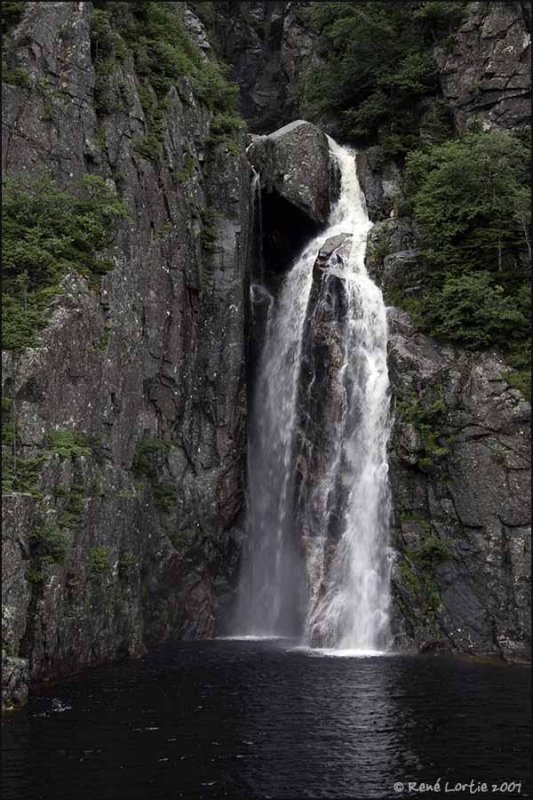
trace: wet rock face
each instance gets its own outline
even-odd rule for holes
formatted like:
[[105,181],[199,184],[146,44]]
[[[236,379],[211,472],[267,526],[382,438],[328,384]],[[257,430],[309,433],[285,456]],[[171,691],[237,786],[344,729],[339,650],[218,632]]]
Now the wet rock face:
[[283,0],[263,0],[259,2],[245,2],[227,3],[217,2],[216,35],[226,62],[232,65],[232,78],[239,84],[241,95],[241,109],[252,133],[268,133],[293,119],[296,114],[296,103],[290,92],[304,69],[315,57],[313,52],[315,37],[306,26],[305,15],[309,2],[287,2]]
[[530,651],[530,488],[529,407],[521,393],[506,382],[506,368],[499,358],[490,354],[469,354],[446,348],[418,332],[407,314],[391,309],[389,313],[389,354],[390,376],[396,407],[391,445],[390,464],[394,506],[392,543],[398,555],[393,574],[394,626],[399,646],[436,647],[475,654],[497,655],[509,659],[526,659]]
[[399,168],[392,162],[382,163],[381,151],[377,145],[361,151],[357,158],[357,168],[358,178],[365,197],[369,218],[374,222],[381,221],[393,216],[395,201],[400,193],[400,183],[401,177]]
[[289,270],[295,259],[301,252],[306,244],[317,234],[320,226],[297,206],[283,197],[275,190],[262,189],[261,208],[262,221],[260,234],[261,238],[262,258],[264,268],[262,276],[267,287],[275,291],[284,274]]
[[[250,169],[243,156],[209,140],[211,113],[198,101],[187,78],[169,93],[164,123],[164,155],[160,164],[140,156],[135,144],[147,130],[133,67],[116,63],[108,111],[96,114],[95,73],[91,56],[89,3],[60,3],[32,4],[13,35],[16,63],[28,71],[28,86],[4,85],[3,167],[7,175],[36,174],[46,165],[61,186],[69,189],[81,175],[94,173],[106,177],[129,206],[130,219],[120,225],[113,247],[114,268],[95,290],[74,272],[65,279],[61,294],[54,300],[40,346],[17,356],[4,354],[4,388],[16,411],[18,458],[44,458],[31,490],[4,497],[3,619],[7,680],[4,702],[23,700],[25,678],[35,681],[129,654],[138,654],[153,643],[169,637],[213,635],[219,598],[227,592],[236,564],[243,503],[246,397],[244,367],[244,325],[251,218]],[[65,553],[35,569],[35,530],[60,536]],[[64,453],[49,446],[50,431],[81,431],[89,443],[81,452]],[[204,37],[203,27],[189,15],[188,22],[195,36]]]
[[387,303],[392,304],[395,293],[399,292],[404,296],[416,296],[423,289],[423,279],[420,273],[420,242],[418,229],[409,217],[384,219],[376,223],[369,232],[366,254],[366,264],[369,275],[382,290]]
[[474,121],[481,123],[484,129],[525,127],[529,124],[531,79],[530,72],[531,44],[529,10],[527,3],[513,2],[474,2],[469,5],[467,18],[455,36],[451,52],[440,50],[436,52],[443,94],[451,103],[457,127],[460,132],[465,132]]
[[327,239],[320,251],[313,267],[313,280],[303,337],[300,397],[300,417],[297,471],[297,514],[305,545],[323,535],[322,526],[328,517],[331,525],[328,534],[332,554],[339,535],[335,509],[341,505],[339,496],[327,497],[328,474],[339,444],[331,434],[342,417],[346,390],[343,384],[342,369],[345,357],[345,326],[348,309],[344,280],[330,271],[348,258],[352,244],[352,237],[346,233]]

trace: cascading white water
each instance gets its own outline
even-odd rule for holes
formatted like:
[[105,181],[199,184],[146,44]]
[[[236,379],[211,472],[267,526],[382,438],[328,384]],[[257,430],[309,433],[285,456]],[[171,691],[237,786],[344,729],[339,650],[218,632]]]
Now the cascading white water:
[[[249,440],[249,546],[240,588],[238,621],[239,633],[276,636],[295,633],[304,618],[306,641],[322,646],[361,651],[373,651],[387,648],[390,562],[388,546],[389,500],[386,453],[389,409],[386,351],[386,314],[381,292],[368,277],[364,263],[367,234],[371,226],[356,174],[355,155],[330,139],[330,149],[339,166],[341,178],[340,196],[332,212],[328,228],[307,246],[285,279],[278,301],[271,308],[252,406]],[[320,435],[329,442],[327,465],[308,494],[313,520],[311,533],[297,529],[307,511],[295,514],[296,466],[298,455],[298,426],[307,412],[306,399],[299,396],[305,329],[316,258],[325,241],[341,234],[351,234],[351,250],[324,271],[323,281],[334,276],[342,282],[344,314],[338,324],[342,332],[341,362],[336,373],[340,408],[329,428]],[[337,531],[334,546],[327,535],[334,503]]]
[[294,484],[293,450],[297,420],[296,407],[302,336],[316,250],[314,241],[308,246],[287,277],[277,304],[269,313],[262,357],[254,392],[248,442],[249,508],[249,551],[241,586],[238,620],[245,633],[256,635],[282,635],[295,632],[296,620],[302,600],[298,577],[301,572],[301,557],[292,534],[291,501]]

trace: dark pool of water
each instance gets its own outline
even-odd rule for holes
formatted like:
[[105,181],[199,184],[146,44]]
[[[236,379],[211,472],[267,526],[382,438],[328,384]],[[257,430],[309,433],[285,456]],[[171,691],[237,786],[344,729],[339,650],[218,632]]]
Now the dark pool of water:
[[[328,657],[292,649],[287,642],[207,641],[166,646],[138,662],[97,669],[33,698],[26,709],[6,716],[3,727],[3,800],[170,800],[181,798],[390,798],[410,795],[393,790],[396,782],[433,783],[441,777],[441,797],[529,797],[529,671],[523,667],[484,665],[450,658],[429,656],[357,658]],[[450,791],[451,787],[471,781],[488,784],[488,792]],[[521,790],[492,793],[492,783],[522,782]],[[436,792],[419,792],[410,796],[435,797]]]

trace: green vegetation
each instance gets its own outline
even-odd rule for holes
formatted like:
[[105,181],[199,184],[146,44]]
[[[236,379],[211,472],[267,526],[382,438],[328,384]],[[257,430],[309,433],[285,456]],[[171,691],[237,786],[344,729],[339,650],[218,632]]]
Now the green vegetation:
[[92,450],[89,444],[89,437],[85,434],[78,431],[66,430],[56,430],[49,433],[47,439],[50,450],[57,453],[63,458],[72,458],[78,456],[91,456]]
[[416,548],[407,548],[406,554],[411,561],[427,568],[433,568],[439,563],[450,558],[450,552],[445,542],[433,533],[430,533],[423,538],[421,544]]
[[105,546],[98,546],[91,549],[90,554],[90,568],[92,573],[102,575],[110,572],[110,566],[109,559],[111,552],[109,548]]
[[169,236],[172,232],[174,227],[172,222],[168,221],[168,222],[162,224],[156,231],[156,238],[159,240],[164,239]]
[[400,580],[416,600],[429,623],[435,622],[436,614],[441,604],[441,595],[435,576],[435,568],[442,562],[451,558],[451,553],[446,543],[433,533],[428,524],[425,528],[425,533],[419,545],[415,547],[408,547],[405,552],[405,560],[400,564],[399,571]]
[[163,512],[170,512],[177,506],[176,487],[175,482],[167,481],[158,481],[153,484],[154,499],[156,507]]
[[26,578],[29,583],[33,585],[38,586],[43,584],[45,579],[42,569],[31,567],[26,572]]
[[347,2],[313,3],[309,13],[310,22],[319,35],[318,42],[320,64],[311,69],[303,78],[299,93],[304,115],[316,120],[334,115],[340,119],[342,136],[353,141],[379,137],[384,153],[391,158],[401,157],[424,141],[439,142],[451,135],[451,124],[447,108],[441,100],[426,118],[421,130],[420,122],[423,117],[421,100],[438,94],[437,71],[432,52],[436,42],[445,42],[457,28],[464,16],[465,2],[433,2],[409,1],[398,3],[361,0],[351,0]]
[[16,420],[13,411],[13,399],[8,397],[2,397],[2,433],[1,438],[3,447],[13,448],[16,444]]
[[58,33],[59,37],[65,41],[69,42],[73,40],[75,36],[75,27],[72,19],[68,19],[61,27]]
[[3,0],[1,10],[1,27],[2,37],[6,34],[19,23],[24,13],[27,2],[9,2],[9,0]]
[[218,238],[218,225],[220,217],[220,212],[215,208],[211,207],[207,207],[200,212],[202,225],[201,240],[202,247],[207,251],[211,252],[215,250]]
[[529,174],[530,155],[528,143],[521,137],[502,130],[488,133],[467,134],[461,138],[415,152],[408,157],[406,165],[405,188],[415,218],[422,228],[425,246],[424,257],[433,270],[452,270],[457,274],[482,268],[487,271],[500,273],[500,279],[514,284],[518,275],[525,273],[524,251],[530,254],[531,247],[529,230],[530,210]]
[[69,494],[68,501],[64,509],[59,516],[58,521],[59,527],[71,530],[77,528],[80,524],[82,519],[85,506],[85,492],[83,486],[72,486]]
[[112,327],[109,322],[105,322],[103,326],[103,331],[102,335],[98,344],[98,349],[104,351],[102,350],[106,350],[109,344],[110,340]]
[[118,575],[120,579],[126,580],[131,576],[138,567],[138,559],[134,554],[125,552],[120,556],[118,564]]
[[4,273],[3,296],[3,349],[20,350],[35,345],[38,332],[46,323],[46,311],[54,297],[61,291],[60,282],[73,269],[94,282],[114,265],[103,253],[114,241],[117,221],[126,215],[126,207],[102,178],[88,175],[71,193],[61,189],[47,174],[35,180],[15,179],[9,178],[4,181],[2,214],[3,226],[3,259]]
[[62,531],[51,524],[46,524],[32,531],[30,538],[31,554],[35,564],[39,567],[49,564],[56,564],[60,565],[64,564],[68,548],[68,543]]
[[2,493],[19,493],[30,494],[38,499],[42,496],[39,487],[42,469],[47,457],[43,455],[32,457],[15,456],[13,453],[12,457],[3,459],[2,470]]
[[484,271],[479,273],[456,276],[448,276],[441,287],[428,297],[424,305],[424,312],[433,332],[438,336],[473,349],[494,346],[503,347],[507,350],[512,347],[513,341],[521,342],[528,332],[529,287],[525,284],[514,294],[506,292],[503,286],[499,283],[502,279]]
[[[147,128],[144,137],[136,142],[136,149],[145,159],[158,162],[163,154],[165,115],[168,105],[168,93],[171,88],[182,89],[180,82],[184,77],[190,80],[196,97],[217,115],[228,118],[221,126],[237,113],[238,87],[227,80],[225,67],[206,58],[189,35],[183,19],[183,4],[156,2],[103,2],[99,0],[93,13],[91,29],[93,55],[97,77],[96,94],[99,113],[108,113],[114,110],[118,95],[114,87],[117,65],[131,58],[140,84],[139,95],[145,116]],[[232,132],[237,128],[234,121]],[[183,99],[187,102],[186,91]],[[239,128],[243,125],[239,118]]]
[[[441,597],[439,589],[433,578],[422,572],[417,570],[408,562],[404,561],[400,566],[399,573],[401,581],[406,587],[417,602],[426,620],[429,624],[434,623],[436,615],[441,604]],[[412,612],[412,606],[410,606],[407,612]]]
[[428,469],[434,466],[437,461],[448,454],[448,449],[438,442],[443,438],[438,428],[442,422],[446,409],[443,390],[441,386],[434,386],[422,397],[413,393],[398,399],[396,409],[403,421],[413,425],[419,435],[422,446],[422,452],[417,464],[421,469]]
[[156,437],[145,436],[137,442],[132,468],[135,474],[139,477],[146,477],[153,480],[157,479],[158,470],[166,461],[166,456],[170,447],[168,442]]
[[101,121],[98,125],[95,136],[95,144],[98,149],[103,152],[107,151],[107,136],[106,131]]
[[506,380],[510,386],[517,389],[531,402],[532,397],[531,392],[531,371],[527,366],[523,368],[514,368],[505,375]]
[[149,482],[153,492],[155,506],[162,512],[169,512],[177,505],[176,486],[173,482],[160,479],[160,475],[165,466],[170,444],[164,440],[154,437],[145,436],[138,441],[132,467],[134,474],[139,478],[147,478]]
[[5,65],[3,65],[2,72],[2,80],[7,84],[24,89],[30,89],[32,86],[30,75],[26,67],[15,67],[9,68]]
[[211,123],[210,131],[209,144],[215,146],[220,143],[225,144],[231,152],[238,155],[240,151],[239,142],[239,134],[245,129],[246,125],[243,119],[235,113],[226,113],[224,112],[215,114]]
[[142,137],[135,140],[134,145],[136,151],[145,159],[151,161],[158,161],[163,155],[162,129],[160,125],[161,119],[157,120],[156,130],[149,133]]
[[184,155],[183,162],[183,166],[181,170],[178,174],[178,180],[181,182],[186,182],[190,180],[195,175],[196,167],[194,157],[187,150]]
[[1,6],[1,25],[2,47],[2,81],[7,84],[13,86],[23,89],[29,89],[32,85],[30,74],[26,66],[17,65],[17,60],[13,40],[9,35],[12,30],[21,20],[25,10],[27,3],[23,2],[7,2],[4,0]]
[[58,114],[63,105],[62,112],[66,112],[66,108],[71,102],[71,97],[65,90],[53,85],[48,78],[42,78],[37,80],[33,88],[39,93],[43,104],[42,120],[52,123],[57,122]]
[[[488,133],[470,133],[458,139],[411,153],[407,159],[404,190],[407,210],[412,214],[421,231],[422,247],[421,265],[424,290],[420,297],[411,300],[409,309],[424,329],[436,336],[470,349],[499,348],[515,372],[511,379],[528,393],[530,364],[529,331],[531,242],[530,237],[530,150],[526,135],[497,131]],[[404,305],[399,291],[395,300]]]

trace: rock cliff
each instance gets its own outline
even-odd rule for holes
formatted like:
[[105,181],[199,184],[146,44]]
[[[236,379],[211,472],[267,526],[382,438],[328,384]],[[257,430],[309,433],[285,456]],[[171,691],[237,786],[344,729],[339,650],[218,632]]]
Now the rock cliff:
[[[99,99],[94,47],[91,51],[91,2],[28,3],[23,17],[10,34],[7,56],[10,62],[3,87],[3,174],[15,178],[47,168],[61,187],[69,190],[83,174],[101,174],[127,204],[130,218],[119,225],[113,247],[114,267],[95,290],[77,273],[68,274],[53,304],[38,346],[17,354],[4,352],[4,395],[11,403],[16,442],[4,455],[19,470],[36,465],[30,486],[4,496],[3,618],[6,702],[24,699],[26,677],[34,682],[129,654],[167,637],[208,636],[214,633],[217,598],[226,590],[234,568],[242,509],[246,400],[244,369],[244,315],[250,235],[251,170],[242,154],[245,148],[212,140],[213,116],[185,76],[168,93],[162,127],[163,156],[159,162],[140,153],[137,145],[148,129],[139,80],[129,55],[113,64],[105,111]],[[200,22],[190,15],[191,36],[206,35]]]
[[[470,353],[446,346],[422,334],[406,312],[389,308],[389,364],[395,410],[391,450],[391,479],[394,503],[393,544],[397,555],[393,576],[396,640],[405,646],[527,659],[530,653],[530,404],[510,382],[509,369],[497,354]],[[436,51],[443,96],[450,100],[458,133],[481,126],[482,130],[524,128],[530,121],[529,26],[527,3],[469,3],[466,17],[447,53]],[[370,274],[383,289],[386,301],[419,294],[424,277],[420,271],[420,233],[410,217],[398,216],[401,172],[395,164],[380,165],[379,149],[373,146],[359,156],[358,171],[374,226],[369,237],[367,264]]]
[[214,2],[214,13],[210,23],[212,32],[223,57],[231,67],[232,78],[240,85],[241,109],[252,133],[267,134],[298,117],[299,101],[295,90],[297,82],[306,66],[316,58],[314,51],[316,35],[306,22],[306,12],[311,4],[308,0],[301,2],[288,2],[284,0],[263,0],[259,2]]
[[[472,354],[445,346],[420,333],[407,313],[389,309],[390,344],[389,363],[395,412],[391,446],[391,477],[394,505],[392,541],[396,556],[393,578],[394,630],[399,647],[441,649],[522,659],[528,657],[530,644],[529,608],[530,554],[529,500],[530,496],[529,403],[507,379],[510,371],[496,354]],[[466,17],[453,38],[435,52],[442,97],[450,104],[456,131],[525,128],[530,122],[530,21],[528,3],[468,3]],[[410,217],[397,218],[402,176],[400,164],[383,160],[380,148],[375,146],[358,153],[358,170],[371,218],[377,223],[370,235],[368,268],[387,298],[419,291],[419,233]],[[331,336],[324,344],[326,380],[324,394],[314,387],[317,420],[331,411],[328,392],[335,392],[335,339]],[[270,137],[257,137],[259,154],[254,163],[266,182],[273,183],[273,165],[265,155]],[[320,460],[328,455],[316,447],[312,475],[320,475]],[[333,315],[337,294],[332,286],[332,300],[328,308]],[[304,47],[298,69],[306,64],[307,52]],[[321,171],[311,168],[311,185]],[[284,11],[277,9],[281,31]],[[269,99],[283,107],[275,93]],[[276,46],[283,51],[281,35]],[[307,155],[301,163],[312,163]]]
[[467,18],[458,30],[450,47],[436,52],[440,81],[444,97],[451,102],[457,128],[462,133],[476,121],[486,130],[495,127],[508,129],[530,124],[530,65],[531,51],[530,28],[530,4],[517,2],[504,3],[474,2],[469,5]]
[[530,636],[530,474],[529,403],[506,379],[508,369],[495,354],[469,354],[445,347],[417,331],[408,314],[389,309],[389,366],[396,407],[391,448],[391,478],[394,513],[392,543],[397,555],[393,575],[393,592],[397,643],[427,649],[449,649],[472,654],[502,656],[508,659],[528,659]]

